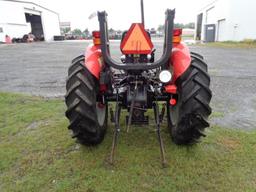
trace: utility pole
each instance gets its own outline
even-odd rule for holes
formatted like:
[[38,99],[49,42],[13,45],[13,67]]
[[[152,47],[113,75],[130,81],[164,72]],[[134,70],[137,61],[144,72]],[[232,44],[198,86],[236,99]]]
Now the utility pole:
[[144,27],[145,27],[144,14],[144,7],[143,0],[141,0],[141,21]]

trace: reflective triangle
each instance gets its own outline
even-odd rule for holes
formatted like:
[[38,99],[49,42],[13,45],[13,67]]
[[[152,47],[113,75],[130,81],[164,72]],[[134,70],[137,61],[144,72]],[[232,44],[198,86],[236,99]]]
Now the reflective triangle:
[[124,54],[147,54],[151,53],[153,46],[153,45],[147,33],[144,29],[143,25],[139,23],[135,23],[137,24],[132,24],[132,25],[126,35],[121,45],[121,49]]

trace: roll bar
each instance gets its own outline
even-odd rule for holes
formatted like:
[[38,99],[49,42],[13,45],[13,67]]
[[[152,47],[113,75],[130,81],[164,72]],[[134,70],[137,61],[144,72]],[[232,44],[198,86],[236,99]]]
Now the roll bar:
[[111,58],[109,48],[108,28],[107,21],[107,14],[105,11],[101,12],[98,12],[98,17],[100,29],[101,49],[103,57],[105,63],[114,68],[121,70],[148,70],[157,68],[162,67],[166,67],[163,65],[167,65],[167,64],[169,60],[172,49],[173,27],[174,24],[175,10],[167,9],[166,13],[165,26],[165,33],[164,48],[162,57],[160,59],[153,63],[122,63],[117,62]]

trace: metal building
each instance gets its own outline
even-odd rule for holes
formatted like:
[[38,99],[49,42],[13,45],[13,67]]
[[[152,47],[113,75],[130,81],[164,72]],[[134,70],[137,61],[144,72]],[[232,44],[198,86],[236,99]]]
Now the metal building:
[[204,7],[198,12],[196,24],[196,36],[195,34],[197,40],[201,40],[206,42],[223,41],[241,41],[247,39],[256,39],[256,13],[255,9],[256,5],[256,1],[252,0],[216,0]]
[[26,34],[32,32],[32,34],[39,38],[44,37],[45,41],[49,41],[53,40],[53,36],[60,35],[60,30],[59,17],[58,13],[39,5],[32,2],[23,1],[15,0],[0,0],[0,42],[4,42],[6,34],[12,38],[22,38]]

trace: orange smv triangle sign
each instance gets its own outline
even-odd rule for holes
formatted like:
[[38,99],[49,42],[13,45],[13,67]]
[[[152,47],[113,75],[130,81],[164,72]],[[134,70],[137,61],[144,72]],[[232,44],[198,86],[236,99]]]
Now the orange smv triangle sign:
[[132,25],[127,33],[124,38],[121,44],[121,50],[123,54],[147,54],[151,53],[153,46],[148,34],[147,33],[144,29],[143,25],[139,23],[134,23],[136,24],[132,24]]

